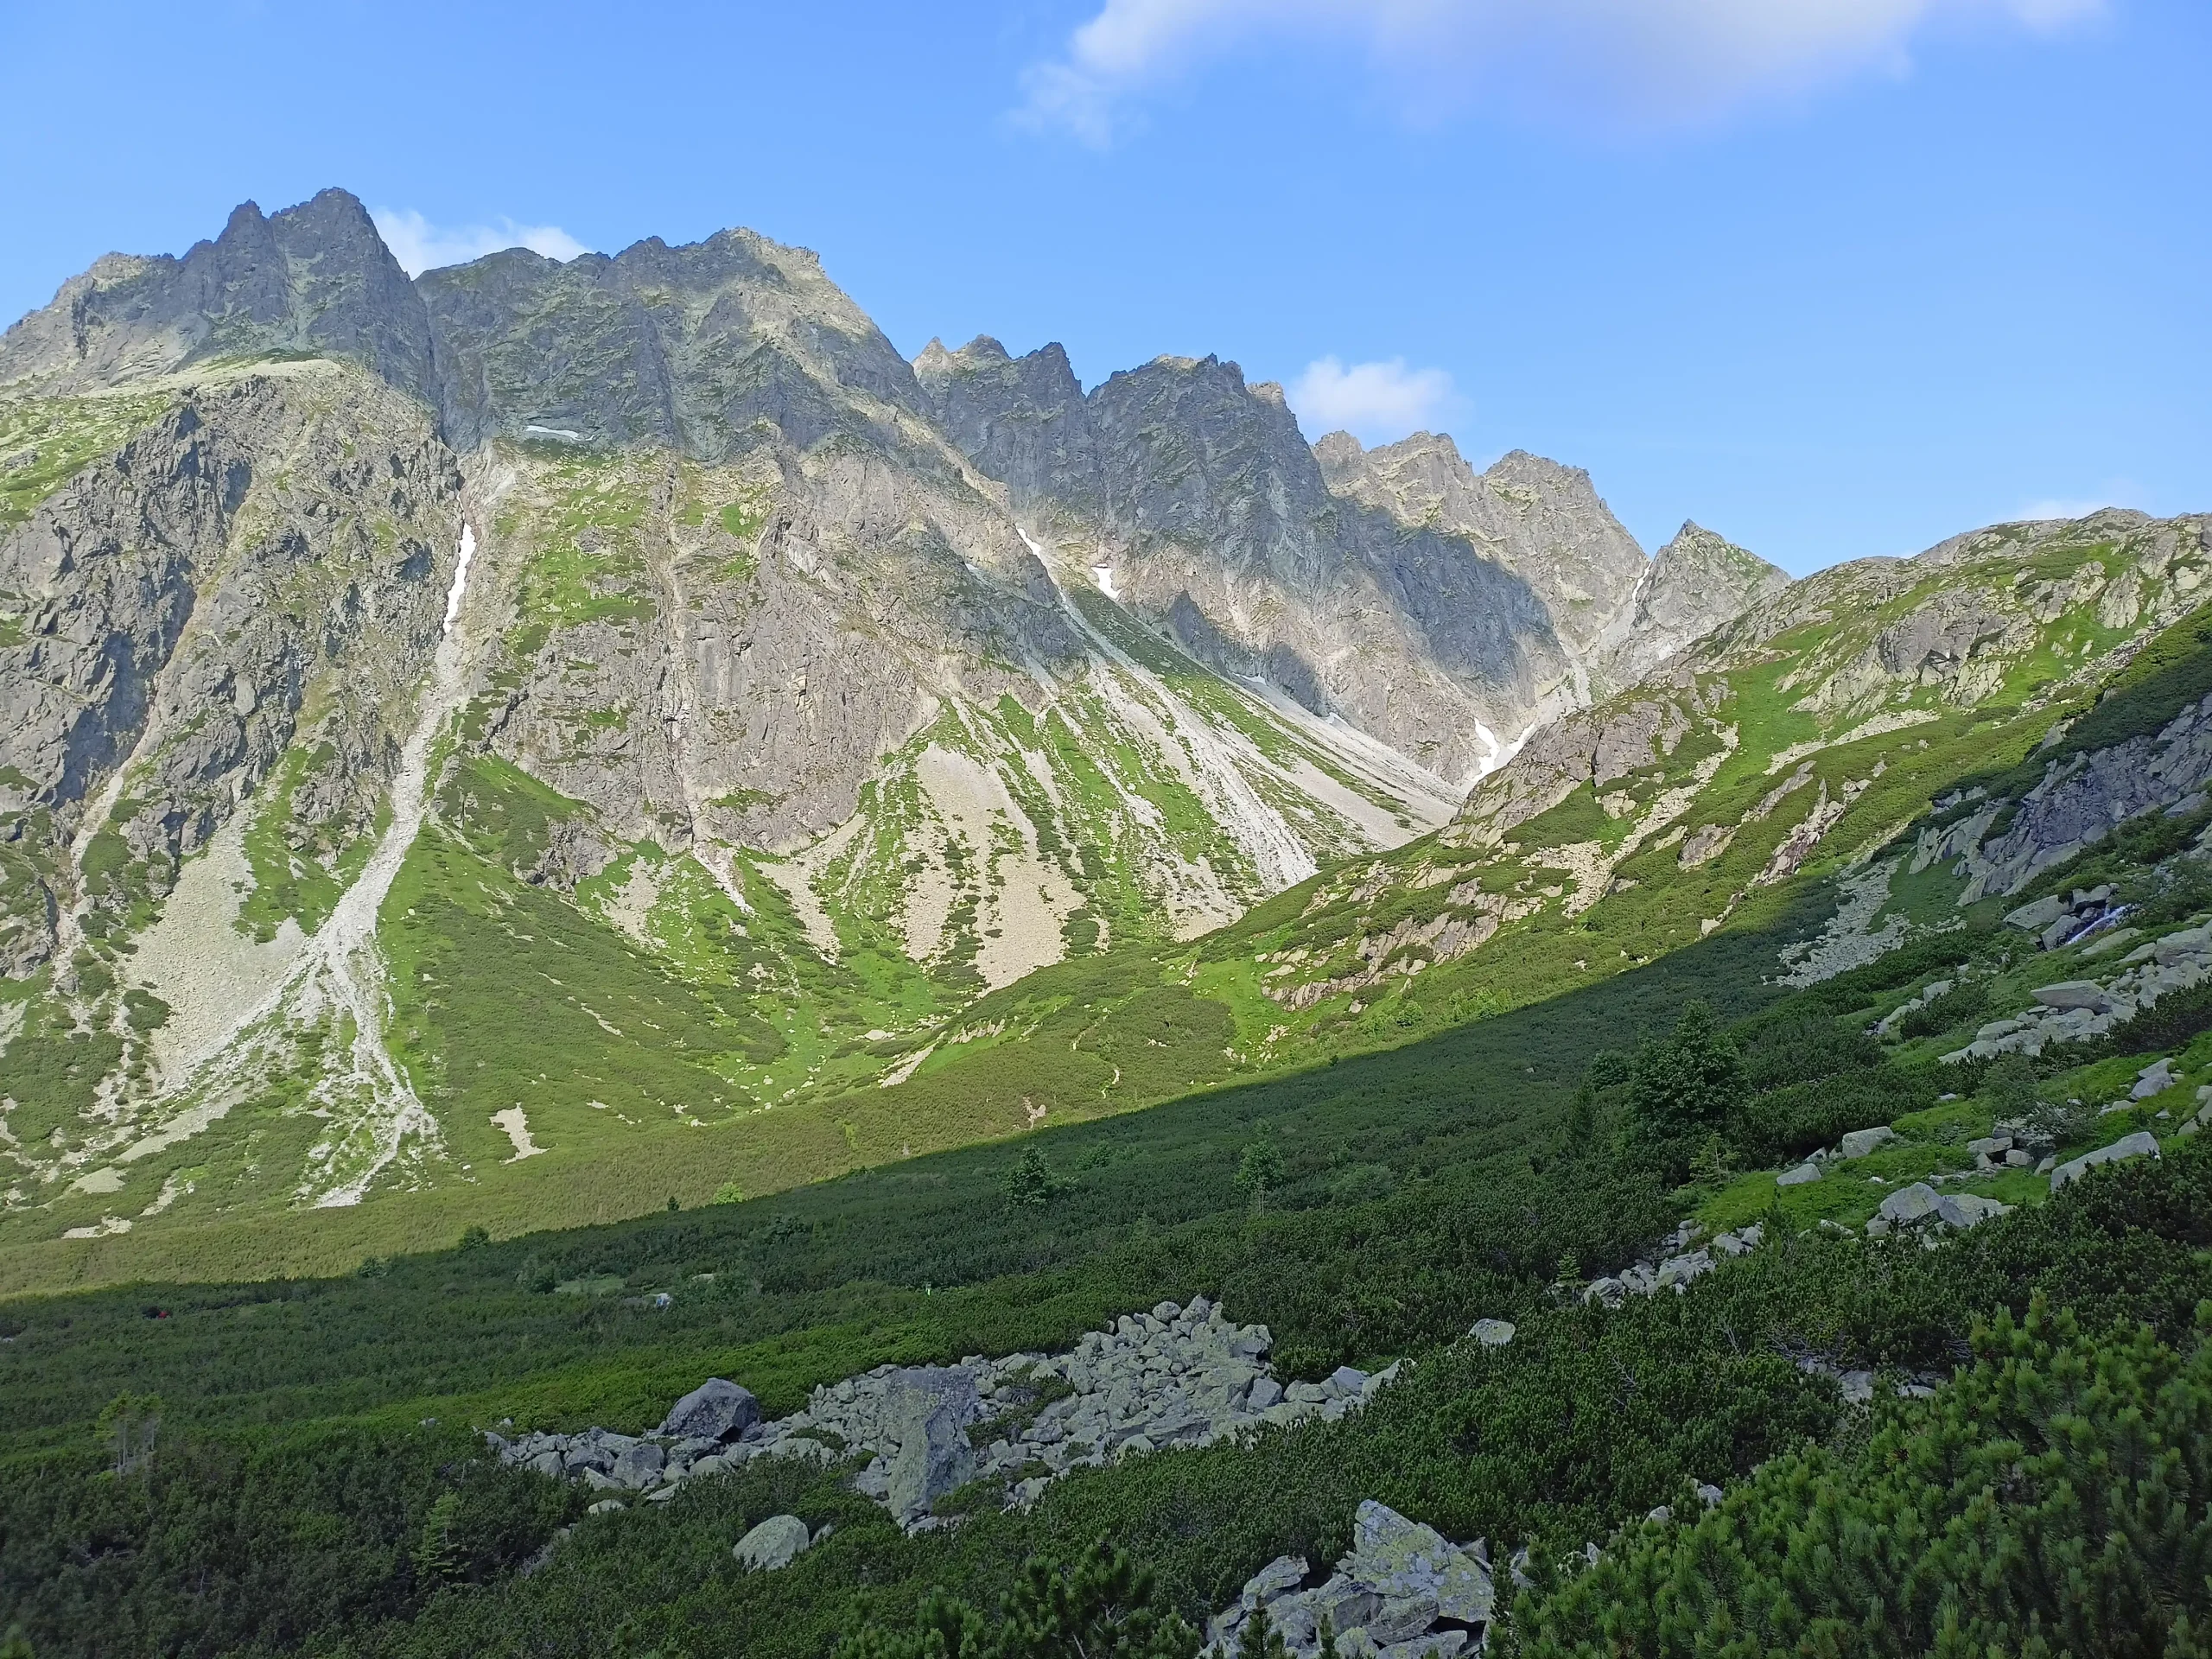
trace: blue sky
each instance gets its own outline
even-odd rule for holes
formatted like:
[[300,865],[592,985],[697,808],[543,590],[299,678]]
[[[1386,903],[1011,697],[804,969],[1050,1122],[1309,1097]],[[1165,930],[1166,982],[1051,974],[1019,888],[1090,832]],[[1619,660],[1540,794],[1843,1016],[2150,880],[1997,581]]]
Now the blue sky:
[[1479,462],[1520,446],[1580,466],[1649,548],[1690,516],[1798,572],[1861,554],[1904,553],[1990,520],[2113,502],[2163,513],[2212,507],[2212,137],[2204,118],[2212,9],[2194,0],[963,0],[915,5],[248,3],[108,4],[94,33],[73,10],[0,0],[0,313],[20,315],[105,250],[182,251],[248,197],[271,209],[339,183],[448,250],[529,230],[551,248],[692,239],[733,223],[810,247],[905,352],[988,331],[1018,351],[1061,340],[1087,384],[1162,352],[1218,354],[1290,385],[1310,436],[1347,420],[1371,441],[1433,424]]

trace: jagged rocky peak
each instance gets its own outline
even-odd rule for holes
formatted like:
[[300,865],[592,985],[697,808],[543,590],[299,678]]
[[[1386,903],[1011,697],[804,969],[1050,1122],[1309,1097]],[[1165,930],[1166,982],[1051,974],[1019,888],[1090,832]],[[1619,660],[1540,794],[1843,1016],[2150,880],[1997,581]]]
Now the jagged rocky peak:
[[1197,658],[1236,677],[1266,681],[1315,713],[1335,714],[1446,779],[1465,779],[1494,760],[1503,745],[1562,696],[1571,677],[1543,601],[1520,575],[1459,537],[1333,493],[1279,385],[1248,382],[1237,364],[1213,357],[1161,356],[1083,392],[1057,346],[1014,359],[988,337],[952,353],[938,343],[918,359],[917,372],[939,423],[976,470],[1006,485],[1009,505],[1065,560],[1141,615],[1166,627]]
[[1329,544],[1335,540],[1333,501],[1278,386],[1248,385],[1238,365],[1211,355],[1203,359],[1163,355],[1136,369],[1117,372],[1090,394],[1090,415],[1105,472],[1109,531],[1133,545],[1157,540],[1205,548],[1235,578],[1263,574],[1300,593],[1315,594],[1330,586],[1341,562]]
[[1331,489],[1406,524],[1468,538],[1484,553],[1524,579],[1543,601],[1561,643],[1575,652],[1590,651],[1617,632],[1647,565],[1642,548],[1598,495],[1587,472],[1516,449],[1478,475],[1449,436],[1422,431],[1399,442],[1367,450],[1348,433],[1330,434],[1314,449]]
[[1009,503],[1018,513],[1045,518],[1096,515],[1101,505],[1099,460],[1084,395],[1062,346],[1054,342],[1017,359],[988,335],[980,335],[954,353],[934,338],[915,361],[916,375],[939,424],[981,472],[1007,486]]
[[1649,579],[1639,592],[1632,625],[1609,663],[1614,679],[1624,683],[1639,679],[1684,648],[1791,583],[1788,573],[1694,522],[1688,521],[1653,559]]
[[444,423],[455,447],[471,448],[497,435],[609,446],[655,443],[716,461],[747,446],[765,423],[800,449],[840,430],[912,451],[927,409],[913,370],[855,302],[825,275],[815,253],[732,228],[697,243],[676,246],[649,238],[612,257],[590,253],[563,264],[518,249],[424,275],[419,284],[437,338]]
[[17,385],[44,392],[79,392],[162,375],[214,358],[293,353],[346,357],[364,363],[391,384],[429,401],[435,383],[429,321],[416,289],[384,244],[362,203],[344,190],[327,189],[307,202],[267,216],[251,200],[236,208],[219,238],[197,244],[181,257],[109,255],[64,285],[51,305],[19,321],[0,340],[0,385]]

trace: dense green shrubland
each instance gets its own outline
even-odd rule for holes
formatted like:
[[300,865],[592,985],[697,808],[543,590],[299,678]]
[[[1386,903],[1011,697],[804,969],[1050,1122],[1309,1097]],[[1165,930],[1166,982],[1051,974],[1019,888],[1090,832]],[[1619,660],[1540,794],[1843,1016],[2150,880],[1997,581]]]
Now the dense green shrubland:
[[[901,1656],[932,1589],[982,1611],[1110,1572],[1088,1548],[1109,1537],[1152,1577],[1143,1610],[1198,1625],[1272,1555],[1340,1554],[1358,1500],[1373,1496],[1458,1536],[1533,1542],[1548,1562],[1708,1480],[1738,1486],[1727,1513],[1754,1542],[1785,1535],[1809,1480],[1844,1493],[1867,1485],[1872,1444],[1799,1357],[1941,1376],[1966,1359],[1972,1324],[2045,1298],[2094,1332],[2140,1325],[2169,1345],[2194,1344],[2196,1305],[2212,1294],[2212,1152],[2115,1169],[1936,1250],[1789,1232],[1677,1296],[1590,1307],[1554,1286],[1632,1260],[1682,1212],[1662,1179],[1827,1119],[1879,1121],[1933,1096],[1932,1081],[1862,1036],[1867,1004],[1977,947],[1955,937],[1786,997],[1758,977],[1777,941],[1724,936],[1635,976],[1407,1049],[996,1147],[918,1160],[772,1198],[380,1262],[339,1281],[105,1293],[10,1304],[0,1333],[0,1624],[20,1622],[37,1653],[826,1654],[844,1637]],[[737,1376],[787,1411],[810,1386],[879,1363],[1058,1344],[1112,1313],[1203,1289],[1274,1330],[1281,1368],[1300,1376],[1409,1354],[1420,1363],[1357,1417],[1077,1474],[1025,1514],[982,1505],[958,1529],[908,1538],[829,1471],[779,1463],[687,1486],[672,1503],[585,1518],[586,1492],[488,1463],[471,1432],[489,1422],[640,1428],[707,1371]],[[1588,1573],[1527,1603],[1528,1639],[1565,1644],[1656,1617],[1612,1579]],[[753,1522],[783,1511],[836,1530],[784,1573],[741,1573],[728,1548]],[[1780,1567],[1754,1552],[1693,1611],[1714,1628]],[[1502,1351],[1453,1344],[1480,1315],[1516,1319],[1521,1336]],[[128,1394],[140,1449],[118,1455],[116,1397]],[[2021,1632],[1995,1605],[1967,1609],[1996,1641]],[[1133,1653],[1172,1629],[1124,1623]],[[1632,1531],[1607,1560],[1660,1548]],[[969,1616],[940,1599],[940,1635]],[[1955,1500],[1911,1489],[1925,1514]]]
[[2202,1655],[2212,1615],[2212,1304],[2180,1351],[2141,1326],[2099,1339],[2037,1299],[2021,1323],[2006,1312],[1975,1334],[1976,1363],[1932,1403],[1877,1408],[1877,1432],[1855,1450],[1809,1446],[1773,1459],[1711,1513],[1688,1523],[1631,1527],[1596,1564],[1520,1599],[1504,1649],[1537,1659],[1573,1655],[1751,1656],[1783,1651],[1828,1655]]

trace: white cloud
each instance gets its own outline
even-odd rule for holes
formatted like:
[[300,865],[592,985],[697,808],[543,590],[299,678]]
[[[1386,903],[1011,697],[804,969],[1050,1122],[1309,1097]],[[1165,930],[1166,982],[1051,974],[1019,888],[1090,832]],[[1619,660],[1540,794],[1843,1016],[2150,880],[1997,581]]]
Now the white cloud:
[[496,224],[452,227],[434,226],[417,211],[372,208],[371,215],[388,248],[411,277],[427,270],[465,263],[509,248],[524,247],[564,263],[588,251],[583,245],[556,226],[522,226],[503,216]]
[[1450,374],[1438,368],[1408,369],[1402,358],[1345,365],[1333,355],[1313,361],[1288,390],[1287,398],[1309,437],[1339,429],[1349,430],[1364,443],[1391,442],[1415,430],[1433,426],[1458,402]]
[[1034,128],[1060,130],[1103,148],[1127,120],[1130,102],[1242,48],[1286,41],[1355,52],[1390,84],[1402,106],[1433,113],[1477,99],[1638,125],[1707,119],[1755,98],[1789,95],[1867,68],[1904,72],[1910,43],[1930,28],[1995,24],[2045,33],[2102,12],[2108,0],[1103,0],[1103,9],[1074,31],[1062,56],[1027,70],[1017,119]]

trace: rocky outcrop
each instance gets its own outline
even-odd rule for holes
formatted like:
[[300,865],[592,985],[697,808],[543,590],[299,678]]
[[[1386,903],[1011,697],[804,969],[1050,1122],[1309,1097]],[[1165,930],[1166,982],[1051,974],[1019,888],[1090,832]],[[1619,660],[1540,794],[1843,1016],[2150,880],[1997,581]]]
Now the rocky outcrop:
[[2195,988],[2212,976],[2212,927],[2183,929],[2133,950],[2121,958],[2119,970],[2101,979],[2079,978],[2056,982],[2033,989],[2034,1005],[2018,1014],[1986,1022],[1977,1030],[1974,1042],[1943,1057],[1948,1060],[1989,1058],[2011,1052],[2038,1056],[2046,1046],[2098,1038],[2171,993]]
[[1207,1652],[1228,1656],[1237,1652],[1249,1623],[1261,1615],[1292,1653],[1306,1657],[1320,1652],[1323,1624],[1333,1633],[1338,1653],[1387,1659],[1448,1659],[1483,1643],[1497,1603],[1491,1560],[1484,1540],[1456,1546],[1433,1529],[1371,1499],[1360,1503],[1354,1518],[1352,1546],[1318,1585],[1305,1557],[1279,1556],[1247,1582],[1236,1602],[1212,1618],[1207,1630]]
[[1588,784],[1601,793],[1638,770],[1659,766],[1700,722],[1710,719],[1716,703],[1696,677],[1680,671],[1647,683],[1638,693],[1568,714],[1537,732],[1509,766],[1483,781],[1470,795],[1448,835],[1459,845],[1492,844],[1506,838],[1516,827],[1560,804],[1580,785]]
[[1664,1289],[1683,1294],[1694,1280],[1713,1270],[1721,1260],[1742,1255],[1759,1245],[1764,1235],[1764,1224],[1754,1224],[1736,1230],[1723,1231],[1703,1246],[1694,1244],[1701,1230],[1694,1222],[1685,1222],[1662,1245],[1654,1259],[1639,1260],[1613,1274],[1602,1275],[1583,1289],[1582,1300],[1617,1307],[1630,1296],[1651,1296]]
[[[86,906],[127,912],[133,896],[165,893],[181,862],[259,790],[294,742],[312,739],[284,803],[284,836],[302,852],[328,857],[373,822],[439,630],[460,518],[461,474],[421,407],[351,368],[307,365],[210,376],[111,456],[86,467],[0,539],[0,591],[22,618],[20,639],[0,633],[0,808],[48,842],[48,899],[26,906],[4,947],[11,973],[41,962],[55,935],[35,912]],[[67,843],[105,825],[122,843],[82,893]]]
[[1788,573],[1692,522],[1688,522],[1654,557],[1636,593],[1631,617],[1605,658],[1605,672],[1613,683],[1624,685],[1639,681],[1695,642],[1790,585]]
[[359,200],[343,190],[328,189],[303,204],[266,216],[251,201],[238,207],[219,238],[197,244],[181,257],[108,255],[63,286],[52,304],[16,323],[0,340],[0,387],[48,394],[92,390],[161,375],[215,359],[283,353],[349,358],[418,399],[433,400],[435,383],[429,319],[420,295],[385,246]]
[[2161,1154],[2156,1136],[2148,1130],[2138,1130],[2115,1141],[2081,1155],[2053,1168],[2050,1176],[2050,1190],[2055,1193],[2096,1166],[2144,1157],[2158,1158]]
[[2064,862],[2107,836],[2115,825],[2147,811],[2193,809],[2212,781],[2212,696],[2183,709],[2157,733],[2050,762],[2044,778],[2015,803],[1995,802],[1952,823],[1922,830],[1910,867],[1916,872],[1942,861],[1955,861],[1967,880],[1960,902],[2018,892],[2044,869]]
[[492,1440],[503,1460],[606,1489],[646,1492],[649,1501],[665,1501],[683,1481],[717,1472],[758,1456],[861,1460],[853,1484],[914,1530],[938,1524],[931,1511],[938,1499],[977,1478],[996,1481],[1010,1503],[1027,1503],[1067,1471],[1167,1447],[1201,1446],[1245,1429],[1340,1418],[1389,1382],[1396,1367],[1370,1375],[1345,1366],[1319,1382],[1278,1383],[1265,1360],[1272,1340],[1265,1326],[1235,1326],[1203,1295],[1184,1306],[1167,1301],[1085,1336],[1070,1353],[971,1357],[952,1366],[881,1367],[815,1390],[805,1409],[773,1422],[752,1422],[732,1441],[671,1429],[694,1426],[690,1395],[652,1437],[629,1437],[595,1428],[574,1436],[537,1433]]

